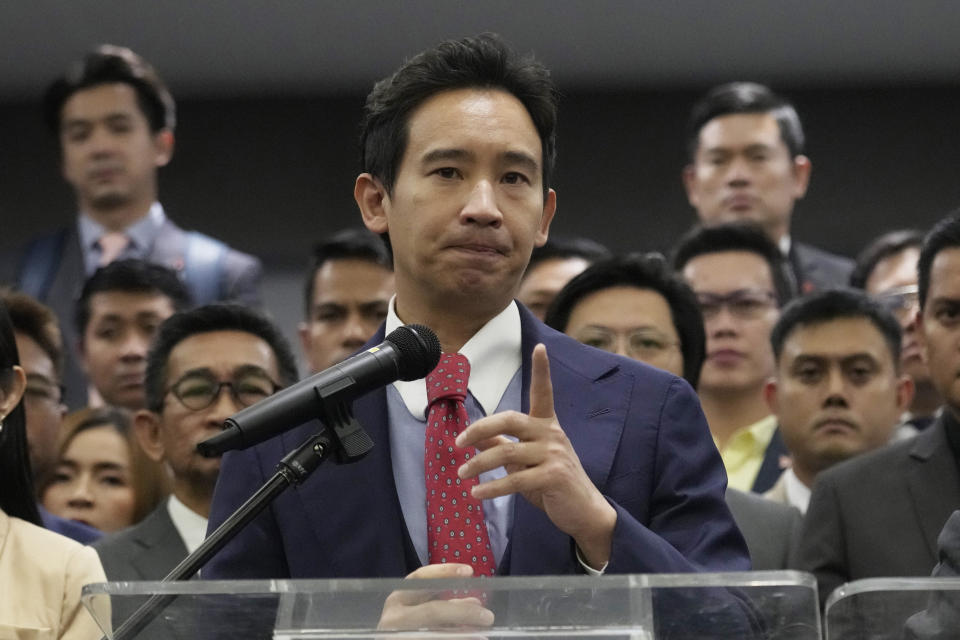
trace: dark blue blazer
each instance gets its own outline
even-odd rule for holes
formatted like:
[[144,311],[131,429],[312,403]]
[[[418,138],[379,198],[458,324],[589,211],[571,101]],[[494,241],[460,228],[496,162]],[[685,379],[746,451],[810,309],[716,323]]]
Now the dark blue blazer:
[[[749,570],[748,551],[724,501],[726,476],[696,396],[684,380],[637,362],[587,347],[543,325],[521,306],[523,411],[528,410],[531,351],[539,341],[547,346],[557,415],[587,474],[615,508],[617,517],[608,572],[635,573]],[[286,491],[203,569],[202,576],[216,579],[273,578],[400,577],[421,566],[405,526],[392,471],[385,391],[381,389],[354,401],[354,412],[377,446],[360,462],[339,466],[329,460],[302,485]],[[581,574],[571,538],[556,528],[544,513],[517,494],[508,545],[498,570],[499,575]],[[250,449],[225,454],[210,513],[211,532],[272,475],[280,458],[318,430],[317,422],[304,425]],[[382,328],[369,344],[378,344],[384,337]]]

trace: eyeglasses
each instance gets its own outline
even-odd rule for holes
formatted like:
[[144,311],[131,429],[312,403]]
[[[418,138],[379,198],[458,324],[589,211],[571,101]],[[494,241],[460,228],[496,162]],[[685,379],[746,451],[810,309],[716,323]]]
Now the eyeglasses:
[[702,292],[696,294],[697,300],[704,319],[711,319],[717,316],[723,308],[727,309],[731,315],[740,319],[756,319],[766,311],[777,306],[777,299],[775,294],[771,291],[742,289],[726,294],[717,294]]
[[216,401],[224,387],[228,387],[236,404],[243,407],[251,406],[276,392],[281,387],[264,374],[252,372],[240,376],[230,381],[220,382],[211,375],[195,373],[187,374],[168,388],[167,393],[172,393],[185,408],[196,411],[206,409]]
[[26,385],[24,393],[26,398],[32,399],[56,405],[59,405],[65,392],[64,387],[41,374],[31,373],[26,375]]
[[893,313],[900,314],[914,310],[919,307],[919,294],[917,285],[907,285],[883,292],[875,295],[875,298],[879,304]]
[[[671,339],[657,331],[645,328],[632,331],[626,333],[626,352],[632,358],[645,361],[656,358],[665,352],[679,347],[679,341]],[[586,329],[575,336],[577,340],[587,345],[613,353],[618,352],[618,345],[621,333],[606,328],[593,326]]]

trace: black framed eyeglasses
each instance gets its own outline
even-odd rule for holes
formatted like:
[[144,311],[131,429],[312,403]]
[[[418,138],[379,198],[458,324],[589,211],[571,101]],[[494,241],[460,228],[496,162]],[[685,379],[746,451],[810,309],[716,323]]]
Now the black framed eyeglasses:
[[777,306],[777,298],[774,292],[767,290],[758,290],[744,289],[725,294],[716,294],[704,292],[697,292],[696,296],[698,304],[705,319],[715,317],[724,308],[728,309],[731,315],[741,319],[751,319],[759,317],[762,313]]
[[196,411],[206,409],[216,401],[224,387],[229,388],[231,395],[238,406],[247,407],[257,403],[282,388],[265,374],[249,372],[227,381],[219,381],[214,376],[201,373],[190,373],[181,378],[167,389],[167,393],[172,393],[185,408]]
[[917,285],[907,285],[876,294],[875,299],[884,307],[893,313],[902,313],[912,311],[919,307],[919,291]]

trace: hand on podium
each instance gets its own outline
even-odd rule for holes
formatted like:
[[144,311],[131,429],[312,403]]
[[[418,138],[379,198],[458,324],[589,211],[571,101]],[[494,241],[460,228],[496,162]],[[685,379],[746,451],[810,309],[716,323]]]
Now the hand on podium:
[[[450,598],[451,592],[447,590],[432,590],[427,588],[414,590],[398,590],[391,593],[385,601],[378,626],[379,630],[454,629],[461,631],[474,629],[480,630],[492,627],[495,614],[484,606],[480,598],[471,596],[459,598]],[[427,565],[408,574],[405,579],[469,578],[473,573],[472,566],[464,564],[448,563]]]

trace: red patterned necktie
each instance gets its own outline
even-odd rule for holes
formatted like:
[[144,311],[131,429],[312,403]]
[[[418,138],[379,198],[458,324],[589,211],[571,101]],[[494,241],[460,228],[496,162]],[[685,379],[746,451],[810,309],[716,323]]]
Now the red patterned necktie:
[[477,478],[459,479],[457,469],[468,460],[475,450],[462,449],[455,445],[455,437],[470,424],[464,403],[466,397],[470,368],[467,358],[460,354],[443,353],[435,370],[426,377],[428,408],[425,449],[426,496],[429,564],[453,562],[471,564],[475,575],[493,576],[495,564],[483,513],[482,501],[472,497],[471,488],[479,483]]

